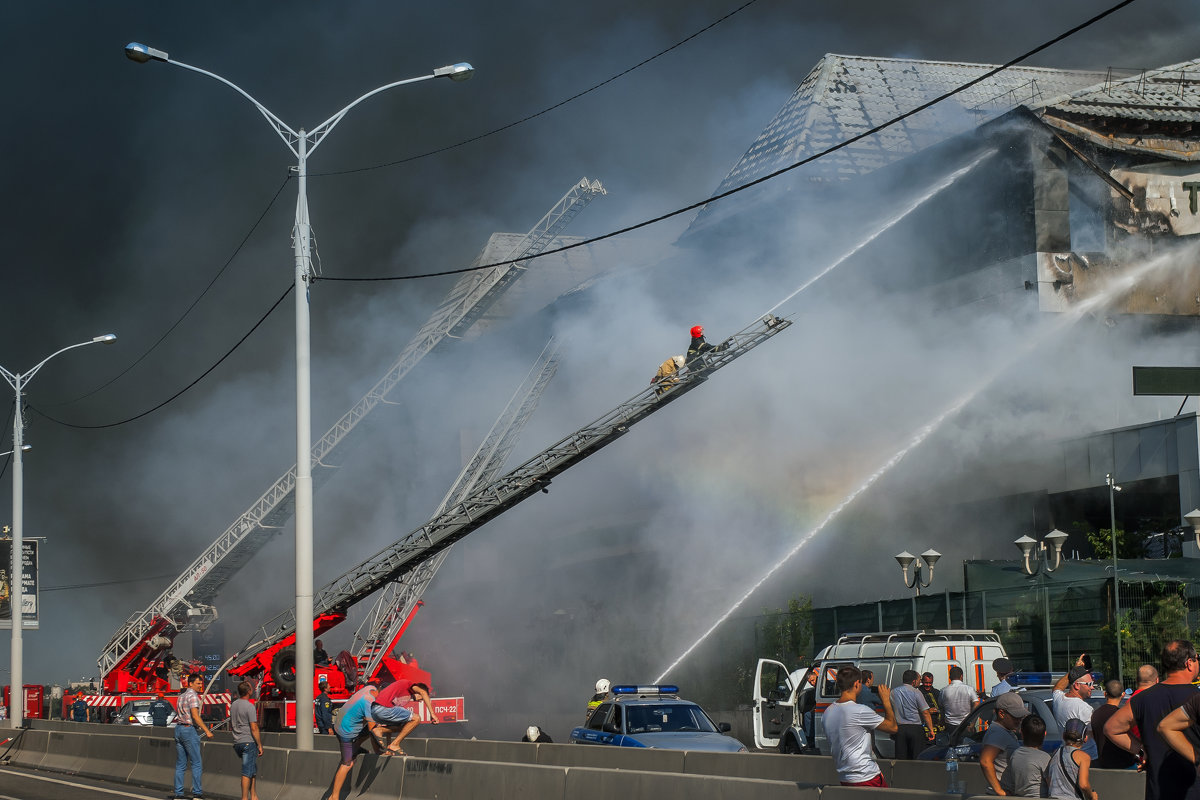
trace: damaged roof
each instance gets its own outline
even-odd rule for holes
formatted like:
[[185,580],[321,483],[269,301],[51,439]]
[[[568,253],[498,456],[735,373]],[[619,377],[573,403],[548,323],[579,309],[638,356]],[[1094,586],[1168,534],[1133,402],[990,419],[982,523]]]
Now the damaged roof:
[[[899,116],[996,68],[994,65],[827,54],[820,60],[720,184],[715,195],[792,164]],[[1032,106],[1097,85],[1105,79],[1107,73],[1013,66],[877,134],[854,143],[803,167],[801,173],[812,181],[845,180],[865,174],[969,130],[1020,105]],[[706,205],[697,218],[698,223],[711,209]]]
[[1099,147],[1182,161],[1200,161],[1200,135],[1193,131],[1193,126],[1200,121],[1200,58],[1119,78],[1109,78],[1089,88],[1052,99],[1041,106],[1032,106],[1047,124],[1084,139]]

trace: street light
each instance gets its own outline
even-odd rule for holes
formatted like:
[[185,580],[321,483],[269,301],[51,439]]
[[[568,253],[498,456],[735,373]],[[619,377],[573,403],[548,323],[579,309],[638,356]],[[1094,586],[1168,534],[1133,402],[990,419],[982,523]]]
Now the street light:
[[[25,444],[20,447],[22,452],[27,452],[32,449],[32,445]],[[1,453],[0,452],[0,457],[12,455],[15,452],[11,450]],[[7,533],[7,526],[6,531]]]
[[[395,87],[441,77],[457,82],[469,79],[475,70],[469,63],[463,62],[435,69],[430,74],[389,83],[364,94],[311,130],[294,130],[252,96],[232,82],[212,72],[170,59],[167,53],[134,41],[125,47],[127,58],[138,63],[164,62],[207,76],[231,88],[254,105],[284,142],[297,161],[298,193],[293,234],[296,324],[296,454],[295,504],[296,620],[295,651],[297,676],[311,676],[313,672],[313,630],[305,621],[312,619],[313,600],[312,561],[313,542],[312,523],[313,513],[311,463],[310,315],[308,289],[312,274],[310,227],[306,186],[308,158],[350,109],[374,95]],[[312,680],[301,678],[296,681],[296,708],[309,710],[313,702]],[[313,727],[297,724],[297,748],[303,750],[313,749]]]
[[[1053,652],[1049,616],[1048,586],[1044,580],[1044,576],[1054,571],[1061,566],[1061,552],[1068,535],[1056,529],[1046,535],[1041,543],[1026,534],[1013,542],[1023,553],[1022,570],[1029,576],[1042,575],[1042,580],[1044,599],[1044,631],[1047,648],[1047,670],[1052,669],[1052,656]],[[1052,552],[1053,566],[1050,565]]]
[[[936,551],[929,549],[917,557],[906,551],[899,554],[894,557],[902,569],[904,582],[907,588],[915,588],[918,597],[922,588],[927,588],[931,584],[935,565],[942,555]],[[923,566],[928,566],[928,578],[922,583],[921,574]],[[916,561],[911,581],[908,576],[909,567]],[[924,564],[920,560],[924,558]]]
[[24,710],[23,679],[23,585],[22,579],[23,529],[23,453],[31,448],[23,442],[23,414],[22,399],[25,387],[46,363],[62,353],[93,344],[106,344],[116,341],[116,334],[106,334],[58,350],[24,373],[14,373],[0,366],[0,373],[15,391],[13,438],[12,550],[9,576],[11,628],[10,711],[11,728],[21,728]]
[[1114,625],[1116,637],[1117,659],[1117,679],[1121,680],[1123,675],[1122,648],[1122,628],[1120,618],[1118,556],[1115,517],[1115,494],[1123,489],[1115,483],[1115,479],[1112,473],[1108,473],[1105,478],[1109,489],[1110,513],[1110,530],[1111,534],[1114,584]]

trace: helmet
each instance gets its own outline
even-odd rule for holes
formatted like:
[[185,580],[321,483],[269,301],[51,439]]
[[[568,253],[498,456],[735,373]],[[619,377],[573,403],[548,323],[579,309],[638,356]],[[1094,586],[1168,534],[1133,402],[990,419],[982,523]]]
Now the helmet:
[[693,338],[700,338],[703,334],[703,328],[701,325],[697,325],[690,328],[690,333]]
[[672,359],[677,369],[681,369],[685,366],[686,362],[686,358],[682,355],[676,355]]
[[541,732],[538,726],[534,725],[528,727],[525,734],[527,739],[532,742],[536,742]]
[[610,688],[610,683],[608,679],[602,679],[597,680],[595,687],[596,693],[607,693]]

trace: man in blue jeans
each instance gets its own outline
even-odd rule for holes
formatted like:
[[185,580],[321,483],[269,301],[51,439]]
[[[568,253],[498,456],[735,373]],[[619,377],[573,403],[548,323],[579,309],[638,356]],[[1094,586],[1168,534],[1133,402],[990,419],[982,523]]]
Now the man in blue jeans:
[[230,719],[235,752],[241,760],[241,800],[259,800],[256,789],[257,760],[263,753],[255,706],[248,699],[252,688],[248,680],[238,684],[239,697],[232,705],[230,711]]
[[206,738],[212,738],[212,731],[203,723],[200,713],[201,703],[199,694],[203,687],[203,675],[195,674],[184,679],[185,689],[178,698],[176,705],[178,721],[174,731],[177,753],[177,758],[174,782],[174,797],[178,800],[183,800],[184,796],[183,782],[185,769],[190,761],[192,777],[192,790],[194,800],[202,800],[202,768],[200,742],[198,731],[203,731]]

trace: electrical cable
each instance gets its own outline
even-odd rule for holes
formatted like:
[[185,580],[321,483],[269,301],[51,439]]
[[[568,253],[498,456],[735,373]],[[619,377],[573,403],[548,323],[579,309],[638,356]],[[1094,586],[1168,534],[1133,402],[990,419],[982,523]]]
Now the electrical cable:
[[154,351],[185,319],[211,289],[241,251],[275,203],[292,176],[287,175],[267,205],[233,252],[201,292],[182,314],[146,351],[123,370],[104,383],[88,392],[73,399],[54,404],[56,408],[72,404],[96,394],[118,380],[133,369]]
[[166,406],[195,386],[212,372],[241,346],[262,324],[294,289],[294,284],[289,284],[288,288],[260,318],[249,331],[245,334],[218,360],[197,378],[170,397],[152,408],[120,421],[99,425],[86,425],[74,424],[54,417],[31,405],[28,407],[47,420],[74,429],[96,430],[116,427],[142,418]]
[[68,590],[87,589],[108,586],[130,584],[153,580],[157,581],[176,577],[176,574],[163,574],[161,575],[146,576],[135,578],[89,583],[76,584],[46,587],[40,587],[39,592],[48,592]]
[[461,141],[416,155],[393,161],[370,166],[336,171],[309,173],[310,178],[334,176],[365,172],[404,164],[438,154],[467,145],[507,130],[544,115],[607,85],[678,48],[727,20],[752,5],[759,0],[749,0],[747,2],[671,46],[592,86],[542,110],[486,132]]
[[325,276],[323,281],[356,282],[378,282],[412,280],[455,275],[531,261],[623,235],[664,221],[725,198],[773,179],[793,170],[806,165],[887,129],[1022,62],[1131,4],[1137,0],[1122,0],[1117,4],[1031,50],[885,122],[784,167],[722,192],[667,213],[601,235],[515,259],[450,270],[412,275],[372,277],[347,277]]

